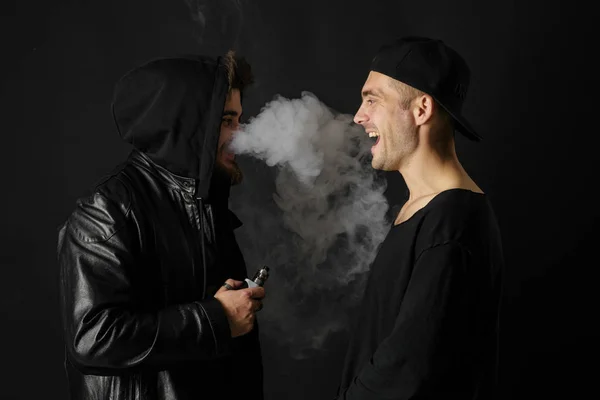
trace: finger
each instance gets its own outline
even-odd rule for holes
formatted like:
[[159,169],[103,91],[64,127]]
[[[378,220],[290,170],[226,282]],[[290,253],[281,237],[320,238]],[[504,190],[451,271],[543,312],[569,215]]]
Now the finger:
[[229,278],[231,279],[227,279],[225,283],[229,284],[231,286],[235,289],[239,288],[245,282],[237,280],[236,280]]
[[263,299],[265,296],[265,289],[262,287],[253,287],[255,288],[250,288],[244,289],[248,294],[250,298],[257,299]]
[[257,304],[256,309],[255,307],[255,312],[258,312],[262,310],[263,306],[263,305],[262,301],[258,301]]
[[227,290],[234,290],[238,288],[242,285],[243,282],[232,279],[227,279],[219,289],[217,293]]
[[225,285],[224,283],[217,291],[215,294],[215,295],[229,290]]
[[236,281],[232,279],[227,279],[221,286],[217,292],[218,293],[225,292],[223,291],[231,290],[235,289],[235,283]]

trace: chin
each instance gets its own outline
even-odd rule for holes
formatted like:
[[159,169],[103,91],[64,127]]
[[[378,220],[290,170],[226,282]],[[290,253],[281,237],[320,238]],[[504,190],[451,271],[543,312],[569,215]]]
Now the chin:
[[230,173],[231,179],[231,186],[240,184],[243,180],[243,174],[240,168],[236,165],[236,167],[235,171],[231,171]]
[[373,169],[381,170],[384,168],[384,164],[380,162],[380,161],[375,158],[373,158],[371,162],[371,165]]
[[219,161],[215,165],[228,176],[231,180],[231,186],[236,185],[242,182],[243,178],[243,174],[240,168],[236,162],[232,162],[224,163]]

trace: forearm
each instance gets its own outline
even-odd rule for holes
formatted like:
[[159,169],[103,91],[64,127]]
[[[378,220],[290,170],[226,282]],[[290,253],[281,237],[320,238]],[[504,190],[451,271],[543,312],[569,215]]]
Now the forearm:
[[85,373],[104,375],[119,374],[124,370],[149,368],[159,370],[182,361],[217,357],[227,352],[231,336],[229,324],[221,304],[214,298],[200,302],[174,305],[160,309],[140,309],[134,296],[127,268],[134,263],[124,245],[114,237],[109,241],[93,243],[82,243],[74,234],[67,234],[59,252],[59,263],[61,274],[61,302],[66,349],[72,364]]
[[67,350],[73,364],[81,370],[90,373],[102,375],[112,375],[121,373],[125,370],[138,369],[160,370],[184,361],[206,359],[218,357],[229,352],[230,332],[227,320],[217,300],[173,306],[153,313],[136,313],[121,307],[103,308],[97,305],[77,319],[67,319],[66,336]]

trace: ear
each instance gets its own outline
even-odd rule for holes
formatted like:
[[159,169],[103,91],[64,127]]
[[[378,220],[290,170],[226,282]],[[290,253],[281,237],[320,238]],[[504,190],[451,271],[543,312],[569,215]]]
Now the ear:
[[421,94],[415,98],[413,105],[413,115],[415,119],[415,124],[418,126],[423,125],[430,121],[432,117],[435,105],[433,98],[427,94]]

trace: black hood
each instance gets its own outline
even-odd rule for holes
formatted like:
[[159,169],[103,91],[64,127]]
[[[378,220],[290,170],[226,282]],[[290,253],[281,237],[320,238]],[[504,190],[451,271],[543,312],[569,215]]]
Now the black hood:
[[175,174],[196,179],[197,196],[204,198],[208,196],[215,162],[222,114],[229,86],[226,69],[219,58],[215,60],[204,56],[187,56],[154,60],[132,70],[121,78],[115,88],[112,107],[114,119],[121,137],[135,148],[150,157],[153,161]]

